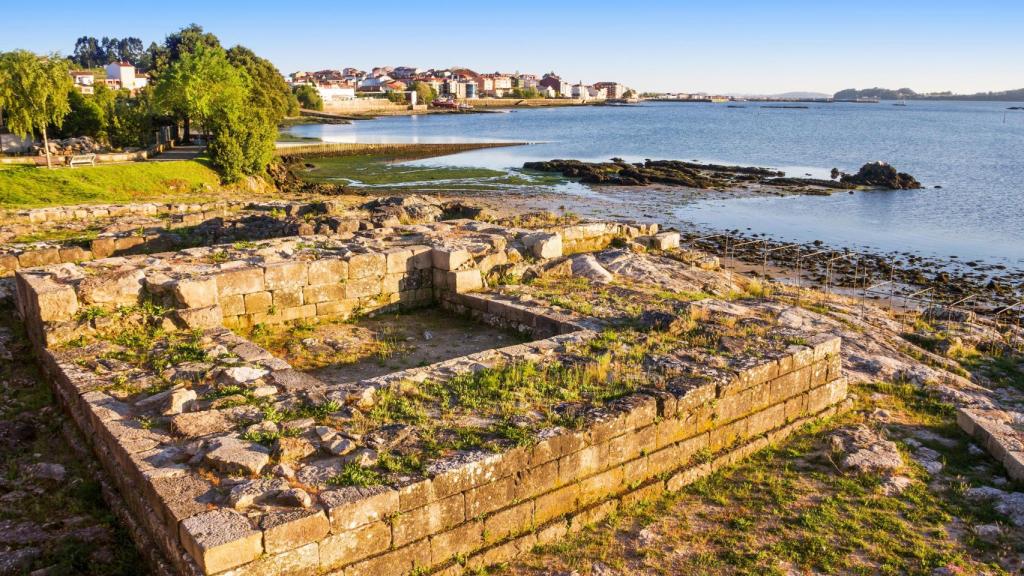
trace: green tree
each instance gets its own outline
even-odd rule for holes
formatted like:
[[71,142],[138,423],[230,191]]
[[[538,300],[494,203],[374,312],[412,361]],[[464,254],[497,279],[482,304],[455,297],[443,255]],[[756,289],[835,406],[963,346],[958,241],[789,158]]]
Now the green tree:
[[4,89],[0,90],[0,104],[5,110],[6,125],[11,132],[23,137],[29,137],[38,132],[42,135],[48,168],[53,166],[48,144],[47,126],[52,125],[59,129],[70,109],[68,98],[72,85],[68,60],[55,55],[39,56],[26,50],[16,50],[0,54],[0,75]]
[[284,117],[298,115],[299,104],[280,72],[270,61],[258,56],[251,50],[242,46],[234,46],[227,51],[227,58],[230,63],[244,70],[252,80],[252,104],[268,112],[269,117],[275,124],[279,123]]
[[247,78],[243,79],[243,72],[231,65],[222,49],[198,45],[195,50],[184,54],[180,59],[174,62],[163,71],[154,88],[156,101],[163,109],[182,119],[185,125],[185,141],[191,140],[191,122],[196,121],[206,129],[212,109],[213,103],[222,97],[221,92],[227,90],[245,93],[247,89]]
[[431,85],[423,82],[416,81],[412,83],[411,89],[417,93],[417,102],[423,104],[429,104],[438,97],[437,92]]
[[304,84],[295,87],[294,94],[300,107],[309,110],[323,110],[323,101],[317,90],[311,85]]
[[63,137],[87,136],[101,140],[106,140],[105,128],[107,122],[104,109],[98,103],[96,98],[84,95],[74,88],[69,91],[68,98],[70,110],[58,132]]

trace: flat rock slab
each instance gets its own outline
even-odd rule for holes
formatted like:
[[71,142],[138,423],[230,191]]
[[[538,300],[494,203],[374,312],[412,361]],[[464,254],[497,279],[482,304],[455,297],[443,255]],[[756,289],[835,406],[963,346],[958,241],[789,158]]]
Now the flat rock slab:
[[181,522],[181,540],[186,549],[207,574],[217,573],[249,562],[260,556],[263,552],[262,533],[254,529],[247,517],[231,510],[218,509],[189,518]]
[[212,466],[226,473],[233,474],[258,475],[270,461],[270,450],[260,445],[232,437],[228,437],[215,441],[215,448],[206,454],[206,460]]

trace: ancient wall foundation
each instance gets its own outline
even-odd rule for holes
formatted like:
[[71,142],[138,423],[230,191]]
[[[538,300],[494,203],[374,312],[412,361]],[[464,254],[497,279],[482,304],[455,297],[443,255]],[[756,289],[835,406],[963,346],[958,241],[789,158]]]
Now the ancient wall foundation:
[[[604,223],[535,231],[459,220],[431,225],[366,230],[345,241],[325,237],[283,238],[244,248],[222,246],[22,270],[17,273],[18,309],[61,402],[85,434],[138,520],[181,574],[360,574],[455,573],[508,560],[536,544],[554,541],[629,504],[678,489],[789,434],[804,423],[841,409],[847,394],[838,338],[790,334],[768,353],[722,360],[716,369],[696,364],[653,375],[645,386],[581,407],[574,424],[535,427],[517,441],[443,451],[417,469],[346,485],[352,470],[387,453],[375,439],[411,428],[383,419],[357,435],[336,425],[383,418],[372,409],[418,383],[444,384],[463,375],[528,361],[543,366],[577,356],[609,326],[600,321],[538,301],[492,293],[488,278],[505,269],[605,247],[616,238],[654,238],[656,228]],[[530,336],[530,341],[355,382],[327,383],[298,370],[228,328],[432,305]],[[97,337],[111,330],[112,314],[127,307],[146,308],[152,341],[133,357],[130,339]]]

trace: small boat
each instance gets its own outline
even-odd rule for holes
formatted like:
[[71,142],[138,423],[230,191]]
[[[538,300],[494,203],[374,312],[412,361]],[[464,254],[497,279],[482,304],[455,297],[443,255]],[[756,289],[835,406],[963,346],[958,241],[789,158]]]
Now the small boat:
[[899,106],[903,107],[907,106],[906,100],[904,98],[900,98],[897,102],[893,103],[894,106]]

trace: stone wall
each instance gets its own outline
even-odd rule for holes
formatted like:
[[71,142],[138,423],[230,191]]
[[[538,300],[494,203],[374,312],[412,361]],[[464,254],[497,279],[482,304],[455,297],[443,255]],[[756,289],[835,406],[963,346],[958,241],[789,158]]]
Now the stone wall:
[[[544,358],[544,352],[595,336],[588,321],[531,302],[511,300],[483,292],[487,272],[524,256],[542,259],[562,256],[563,250],[602,246],[616,237],[657,231],[618,224],[553,228],[539,233],[470,222],[369,231],[363,243],[332,244],[324,239],[278,241],[226,263],[196,262],[220,251],[210,247],[180,254],[95,261],[88,270],[68,264],[17,273],[17,306],[61,401],[88,438],[130,507],[181,574],[331,574],[384,576],[429,571],[455,573],[508,560],[535,545],[552,542],[633,502],[675,490],[788,434],[807,421],[837,411],[846,398],[846,379],[841,375],[838,338],[812,337],[778,355],[748,363],[719,380],[670,379],[664,389],[644,389],[593,410],[578,429],[551,428],[528,444],[499,452],[461,452],[446,461],[431,463],[425,476],[371,488],[329,488],[318,493],[312,506],[261,516],[257,523],[233,509],[203,502],[212,484],[173,456],[184,441],[167,431],[148,428],[136,416],[140,404],[157,402],[150,397],[127,405],[104,392],[111,376],[62,359],[53,346],[67,326],[82,326],[75,314],[87,306],[117,306],[154,298],[174,304],[170,319],[185,328],[204,328],[217,345],[261,366],[281,387],[332,389],[221,327],[351,314],[356,310],[433,303],[488,323],[513,328],[540,340],[378,377],[369,388],[487,365],[484,356]],[[224,410],[178,414],[190,418],[224,418]],[[425,240],[423,244],[403,243],[413,237]]]

